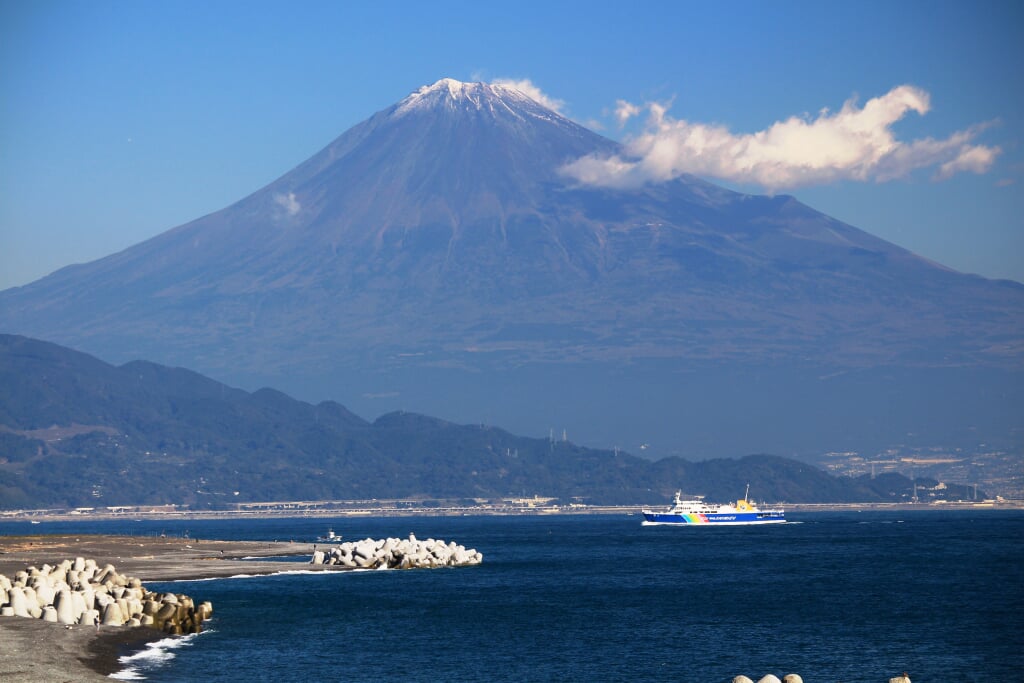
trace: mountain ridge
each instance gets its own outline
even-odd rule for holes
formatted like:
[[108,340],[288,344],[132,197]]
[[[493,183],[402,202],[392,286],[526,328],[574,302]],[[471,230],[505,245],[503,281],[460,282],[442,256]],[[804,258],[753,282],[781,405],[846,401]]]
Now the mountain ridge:
[[176,504],[204,508],[226,507],[236,502],[413,498],[500,498],[537,495],[602,504],[632,504],[669,499],[676,487],[728,500],[749,483],[762,499],[810,502],[864,502],[900,499],[913,485],[902,476],[878,481],[832,477],[811,465],[776,456],[748,456],[695,463],[674,457],[651,462],[616,450],[585,448],[570,442],[518,436],[490,425],[460,425],[438,418],[401,411],[385,414],[370,423],[333,401],[310,405],[267,387],[252,393],[232,388],[191,371],[138,360],[116,367],[85,354],[24,336],[0,335],[0,433],[0,509],[22,508]]

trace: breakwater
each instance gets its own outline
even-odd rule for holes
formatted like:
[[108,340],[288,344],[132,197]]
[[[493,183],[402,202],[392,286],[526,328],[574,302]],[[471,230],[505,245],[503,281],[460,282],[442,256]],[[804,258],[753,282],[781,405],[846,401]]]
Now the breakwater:
[[348,568],[377,569],[383,568],[402,569],[465,566],[480,564],[483,558],[481,553],[452,542],[448,543],[430,538],[423,541],[418,540],[413,533],[407,539],[389,538],[376,540],[369,538],[360,541],[341,543],[327,550],[316,550],[310,563],[316,565],[335,565]]
[[158,593],[145,589],[140,579],[121,574],[110,563],[100,567],[95,560],[78,557],[72,560],[67,559],[55,565],[30,566],[10,577],[0,573],[0,616],[31,618],[67,625],[146,626],[170,634],[199,633],[204,620],[211,616],[213,609],[210,602],[195,603],[190,596],[171,593]]

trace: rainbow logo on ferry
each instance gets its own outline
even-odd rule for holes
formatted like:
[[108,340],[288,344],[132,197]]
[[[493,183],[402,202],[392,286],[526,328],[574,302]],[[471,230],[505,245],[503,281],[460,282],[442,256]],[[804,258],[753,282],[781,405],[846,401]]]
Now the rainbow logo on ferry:
[[744,498],[737,500],[735,504],[707,504],[700,495],[683,500],[680,492],[676,492],[673,506],[664,511],[642,510],[644,518],[643,525],[744,525],[782,523],[786,522],[784,510],[780,509],[762,510],[748,499],[749,484]]

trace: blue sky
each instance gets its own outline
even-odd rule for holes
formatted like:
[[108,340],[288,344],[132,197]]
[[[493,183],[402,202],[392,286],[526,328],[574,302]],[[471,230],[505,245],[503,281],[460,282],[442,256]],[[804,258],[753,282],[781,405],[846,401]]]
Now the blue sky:
[[[388,3],[292,2],[64,2],[0,0],[0,288],[25,284],[65,265],[99,258],[234,202],[290,170],[353,125],[442,76],[463,80],[527,79],[574,119],[633,146],[632,171],[645,153],[674,148],[673,169],[687,170],[693,137],[717,139],[716,156],[699,168],[709,179],[744,191],[788,193],[835,217],[957,270],[1024,282],[1024,201],[1024,10],[1019,2],[660,2]],[[866,133],[862,129],[871,100],[890,111],[902,93],[904,107]],[[801,163],[798,183],[776,172],[780,159]],[[852,140],[858,145],[853,162],[830,166],[833,156],[844,157]],[[620,101],[635,107],[620,128]],[[826,159],[819,169],[806,154]]]

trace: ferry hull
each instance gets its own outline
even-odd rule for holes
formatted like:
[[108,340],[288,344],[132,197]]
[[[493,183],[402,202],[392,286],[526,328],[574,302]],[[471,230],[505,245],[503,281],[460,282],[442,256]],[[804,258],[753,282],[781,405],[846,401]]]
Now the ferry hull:
[[674,497],[673,506],[661,511],[646,509],[641,510],[644,517],[643,525],[711,526],[716,525],[754,525],[786,523],[784,509],[761,509],[754,503],[749,500],[749,484],[745,496],[734,504],[710,504],[703,502],[701,495],[683,499],[681,492],[677,491]]
[[643,525],[647,526],[656,525],[753,525],[785,523],[784,513],[749,512],[745,513],[682,513],[684,514],[651,512],[643,511],[644,518]]

